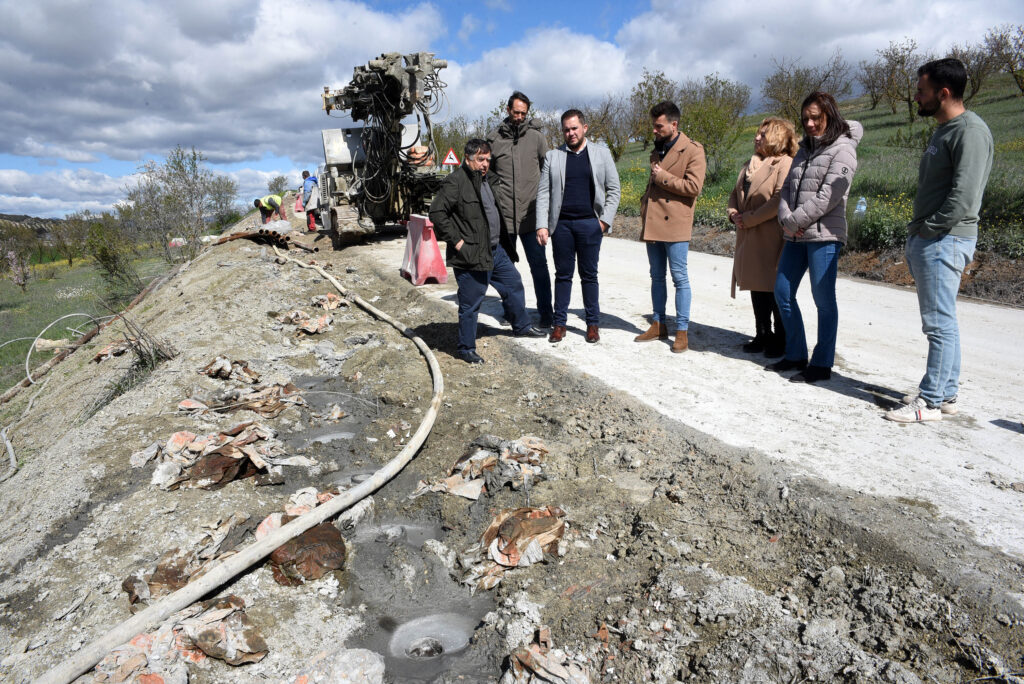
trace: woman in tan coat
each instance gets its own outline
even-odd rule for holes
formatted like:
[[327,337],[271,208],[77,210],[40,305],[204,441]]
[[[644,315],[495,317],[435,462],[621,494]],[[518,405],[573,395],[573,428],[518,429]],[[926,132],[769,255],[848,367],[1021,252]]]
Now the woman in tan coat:
[[[750,290],[756,325],[755,338],[743,346],[744,351],[752,353],[764,352],[767,357],[783,356],[785,348],[785,334],[774,295],[776,269],[783,245],[782,228],[778,220],[779,198],[794,156],[799,148],[794,126],[788,121],[773,116],[763,120],[754,139],[754,154],[740,172],[728,204],[728,216],[736,228],[736,242],[732,280],[732,297],[737,286],[742,290]],[[772,332],[772,316],[776,326]]]

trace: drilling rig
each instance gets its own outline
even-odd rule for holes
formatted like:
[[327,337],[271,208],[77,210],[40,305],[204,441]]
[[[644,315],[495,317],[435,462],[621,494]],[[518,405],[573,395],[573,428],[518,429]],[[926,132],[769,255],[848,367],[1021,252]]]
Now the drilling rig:
[[[434,161],[438,155],[433,141],[431,118],[445,107],[444,92],[445,84],[437,74],[448,65],[446,60],[435,59],[433,53],[423,52],[404,55],[394,52],[384,54],[362,66],[354,67],[352,80],[344,88],[332,90],[325,86],[322,96],[323,108],[329,117],[333,112],[346,113],[359,127],[324,129],[322,133],[325,161],[319,172],[320,212],[323,226],[334,234],[339,242],[354,241],[386,225],[405,220],[413,213],[424,213],[442,180]],[[415,114],[415,123],[405,122]]]

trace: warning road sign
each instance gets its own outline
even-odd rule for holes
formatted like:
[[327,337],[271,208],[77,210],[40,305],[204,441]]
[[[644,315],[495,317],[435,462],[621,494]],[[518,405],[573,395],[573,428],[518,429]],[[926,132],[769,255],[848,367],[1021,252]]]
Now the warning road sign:
[[459,166],[460,162],[458,158],[455,153],[453,148],[449,148],[449,149],[441,165],[454,166]]

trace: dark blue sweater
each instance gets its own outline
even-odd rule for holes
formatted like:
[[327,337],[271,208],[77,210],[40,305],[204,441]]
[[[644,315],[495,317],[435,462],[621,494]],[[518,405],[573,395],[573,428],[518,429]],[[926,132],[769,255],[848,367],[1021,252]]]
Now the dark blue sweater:
[[595,190],[593,184],[593,177],[591,164],[587,146],[579,153],[575,153],[571,150],[567,151],[565,174],[565,182],[559,218],[571,220],[575,219],[594,218],[595,214],[594,209]]

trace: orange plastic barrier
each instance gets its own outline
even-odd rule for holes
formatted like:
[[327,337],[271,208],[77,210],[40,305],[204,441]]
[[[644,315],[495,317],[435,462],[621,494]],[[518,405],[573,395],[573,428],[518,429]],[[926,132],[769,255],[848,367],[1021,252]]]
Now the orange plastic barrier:
[[448,277],[446,267],[433,230],[432,222],[425,216],[413,214],[407,223],[407,235],[406,248],[401,269],[401,275],[417,286],[422,285],[429,280],[439,284],[446,284]]

